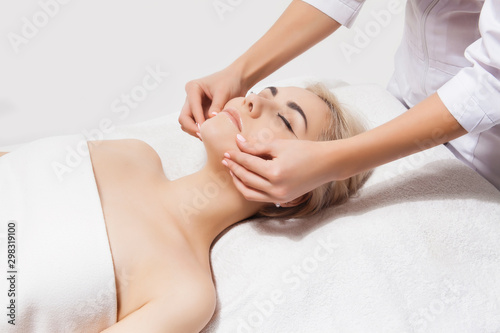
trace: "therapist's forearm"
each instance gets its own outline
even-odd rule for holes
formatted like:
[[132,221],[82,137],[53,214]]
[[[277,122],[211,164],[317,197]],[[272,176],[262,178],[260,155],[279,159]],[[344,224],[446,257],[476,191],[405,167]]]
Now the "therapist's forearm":
[[314,7],[300,0],[294,0],[269,30],[247,51],[234,62],[230,66],[241,73],[242,80],[245,87],[249,88],[272,73],[285,64],[311,47],[338,29],[341,25],[330,17]]
[[447,142],[468,133],[449,112],[437,94],[435,93],[401,115],[386,123],[354,137],[346,139],[339,145],[330,145],[330,150],[327,155],[330,160],[325,164],[342,166],[342,171],[338,171],[338,174],[331,174],[330,180],[345,179],[359,173],[412,154]]

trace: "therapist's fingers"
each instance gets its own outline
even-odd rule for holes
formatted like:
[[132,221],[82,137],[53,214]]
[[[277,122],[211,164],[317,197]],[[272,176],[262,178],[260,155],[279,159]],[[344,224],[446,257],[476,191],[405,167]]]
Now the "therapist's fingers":
[[269,160],[275,157],[274,151],[274,147],[273,142],[264,143],[256,141],[257,142],[248,141],[241,135],[237,133],[236,141],[238,148],[243,152],[253,155],[258,156],[266,160]]
[[[253,173],[264,179],[269,180],[269,161],[258,156],[256,156],[242,152],[236,151],[228,151],[226,156],[226,160],[227,159],[248,171]],[[263,189],[261,186],[259,189]]]
[[205,117],[203,107],[203,100],[206,98],[211,99],[211,96],[204,90],[202,86],[195,82],[190,81],[186,85],[187,100],[188,100],[190,111],[196,123],[200,125],[205,121]]
[[219,113],[229,100],[230,98],[229,92],[223,93],[225,92],[217,92],[217,90],[214,94],[212,102],[210,108],[208,112],[208,116],[210,117],[214,116],[218,113]]
[[196,134],[199,130],[194,118],[191,113],[189,103],[187,99],[187,97],[184,105],[179,116],[178,121],[180,124],[183,131],[193,136],[198,137],[198,135]]
[[222,163],[223,163],[245,186],[250,187],[257,190],[266,192],[270,187],[271,185],[268,180],[248,170],[242,166],[231,160],[225,157]]
[[267,195],[261,191],[257,190],[246,185],[231,171],[230,172],[234,184],[237,189],[247,200],[251,201],[266,202],[270,202],[270,201]]
[[[237,163],[237,164],[267,180],[270,180],[272,176],[272,169],[269,162],[274,158],[272,145],[259,143],[251,143],[247,141],[243,141],[244,139],[238,134],[237,144],[241,151],[232,150],[227,152],[228,159]],[[264,189],[260,187],[259,189]]]

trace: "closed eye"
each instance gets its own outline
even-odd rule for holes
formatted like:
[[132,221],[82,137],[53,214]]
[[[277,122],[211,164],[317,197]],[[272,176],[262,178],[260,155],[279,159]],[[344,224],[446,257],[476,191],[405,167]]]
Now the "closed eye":
[[290,123],[289,122],[284,116],[279,113],[278,112],[278,117],[280,117],[290,132],[296,136],[297,137],[292,128]]

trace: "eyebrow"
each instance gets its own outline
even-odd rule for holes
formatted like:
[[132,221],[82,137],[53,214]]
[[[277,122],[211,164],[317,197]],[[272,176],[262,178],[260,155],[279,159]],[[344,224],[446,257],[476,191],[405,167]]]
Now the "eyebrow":
[[271,92],[274,98],[276,96],[278,92],[276,87],[271,86],[264,89],[270,89]]
[[[304,112],[300,106],[294,102],[292,101],[288,101],[286,105],[290,108],[297,111],[302,117],[303,118],[305,123],[305,128],[307,132],[307,119]],[[274,97],[278,94],[278,90],[277,88],[273,86],[270,86],[265,88],[265,89],[269,89]]]

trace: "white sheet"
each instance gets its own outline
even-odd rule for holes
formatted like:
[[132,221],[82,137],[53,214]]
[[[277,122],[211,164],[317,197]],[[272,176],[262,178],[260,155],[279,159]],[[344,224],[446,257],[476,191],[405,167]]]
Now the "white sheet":
[[[497,332],[500,328],[500,192],[480,176],[459,161],[442,145],[393,162],[377,168],[357,198],[305,221],[253,220],[233,226],[215,244],[212,251],[212,264],[217,287],[218,303],[216,314],[202,332]],[[150,144],[160,154],[167,177],[174,179],[198,170],[206,159],[201,142],[183,133],[177,122],[178,113],[144,122],[118,128],[104,138],[139,138]],[[340,101],[363,115],[371,128],[386,121],[406,110],[397,100],[380,87],[372,85],[338,86],[335,90]]]

